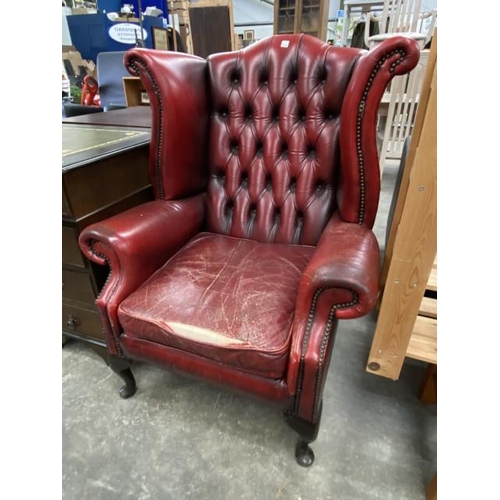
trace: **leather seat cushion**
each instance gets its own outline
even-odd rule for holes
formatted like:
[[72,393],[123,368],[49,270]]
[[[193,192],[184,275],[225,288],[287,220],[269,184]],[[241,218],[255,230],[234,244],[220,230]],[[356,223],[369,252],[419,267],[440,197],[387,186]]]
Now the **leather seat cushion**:
[[286,371],[296,296],[301,276],[315,249],[310,246],[265,243],[210,233],[201,233],[187,244],[135,292],[120,304],[118,315],[126,336],[132,337],[186,351],[268,378],[282,378]]

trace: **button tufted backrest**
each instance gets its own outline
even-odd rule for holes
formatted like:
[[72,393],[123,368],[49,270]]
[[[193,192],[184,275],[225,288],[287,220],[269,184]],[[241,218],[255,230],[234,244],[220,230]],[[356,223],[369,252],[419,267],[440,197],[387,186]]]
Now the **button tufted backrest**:
[[210,230],[238,237],[244,237],[266,242],[316,244],[321,232],[336,207],[336,188],[340,161],[339,138],[341,109],[353,67],[362,52],[357,49],[336,49],[315,38],[303,35],[278,35],[258,42],[239,52],[216,54],[208,58],[212,106],[210,122],[209,162],[210,174],[208,193],[209,215],[208,224]]
[[211,55],[207,60],[188,54],[141,48],[130,49],[125,56],[125,64],[131,74],[139,76],[150,97],[152,120],[149,171],[155,198],[162,200],[176,200],[206,192],[208,184],[206,230],[266,242],[315,245],[330,217],[336,210],[343,221],[373,227],[377,211],[380,189],[380,176],[376,133],[377,113],[384,90],[393,77],[411,71],[418,62],[420,52],[418,43],[410,37],[397,35],[388,39],[369,51],[331,46],[314,37],[302,35],[276,35],[262,40],[241,51]]

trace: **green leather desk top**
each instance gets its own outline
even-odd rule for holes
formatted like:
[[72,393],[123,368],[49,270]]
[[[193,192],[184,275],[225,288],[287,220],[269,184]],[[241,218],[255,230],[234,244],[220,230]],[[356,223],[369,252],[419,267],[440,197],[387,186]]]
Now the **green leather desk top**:
[[128,127],[103,127],[87,125],[69,124],[62,123],[62,165],[63,171],[73,168],[113,155],[121,153],[126,150],[150,143],[150,131],[146,129],[135,129]]

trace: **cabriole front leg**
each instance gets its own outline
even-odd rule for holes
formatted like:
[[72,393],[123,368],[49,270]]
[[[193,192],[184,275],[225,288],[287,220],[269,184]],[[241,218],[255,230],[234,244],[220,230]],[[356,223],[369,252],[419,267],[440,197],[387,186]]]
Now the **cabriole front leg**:
[[298,438],[295,450],[295,456],[297,463],[303,467],[308,467],[313,464],[315,457],[313,451],[309,445],[311,443],[317,438],[319,428],[320,418],[318,418],[317,422],[312,422],[302,419],[292,411],[287,410],[284,413],[285,420],[291,429],[292,428],[298,434]]
[[135,394],[136,390],[136,384],[135,379],[132,372],[130,368],[131,364],[130,360],[124,359],[110,354],[108,361],[110,367],[126,384],[120,388],[119,393],[121,397],[125,399],[129,398]]

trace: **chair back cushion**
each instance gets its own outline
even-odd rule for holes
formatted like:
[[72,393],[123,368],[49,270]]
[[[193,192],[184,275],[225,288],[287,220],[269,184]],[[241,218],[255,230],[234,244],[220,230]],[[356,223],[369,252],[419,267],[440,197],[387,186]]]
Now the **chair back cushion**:
[[264,242],[315,244],[336,206],[336,187],[340,164],[339,136],[341,108],[354,65],[363,52],[358,49],[335,48],[313,37],[302,35],[277,35],[258,42],[241,51],[210,55],[208,60],[212,107],[211,113],[209,158],[210,176],[208,194],[209,215],[208,230]]
[[127,51],[124,62],[131,73],[140,77],[150,97],[152,118],[149,170],[155,197],[162,200],[176,200],[208,191],[206,231],[263,242],[316,245],[323,229],[336,209],[343,221],[373,227],[377,211],[380,191],[380,175],[376,128],[380,102],[387,85],[394,76],[407,73],[417,65],[420,51],[417,43],[409,37],[394,36],[369,51],[356,48],[333,47],[311,35],[273,35],[239,51],[211,55],[206,60],[189,54],[138,48]]

